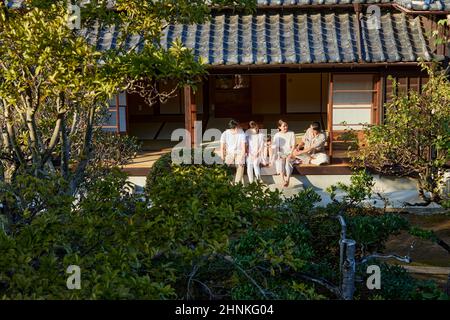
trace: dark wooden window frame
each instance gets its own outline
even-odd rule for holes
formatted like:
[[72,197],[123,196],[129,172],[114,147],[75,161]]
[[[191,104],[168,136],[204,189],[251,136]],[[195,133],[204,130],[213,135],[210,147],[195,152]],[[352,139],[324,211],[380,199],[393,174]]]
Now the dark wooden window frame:
[[[380,120],[380,109],[382,93],[381,88],[381,77],[380,73],[374,72],[369,72],[365,73],[361,72],[356,73],[340,72],[330,73],[329,86],[328,100],[327,111],[327,127],[329,138],[329,154],[331,161],[333,157],[333,144],[335,141],[334,137],[346,131],[342,130],[333,130],[333,100],[335,92],[372,92],[372,104],[370,108],[372,110],[370,124],[379,124]],[[350,74],[359,75],[372,75],[372,89],[358,90],[334,90],[334,76],[339,75],[352,75]],[[350,125],[360,125],[358,124],[347,124]]]

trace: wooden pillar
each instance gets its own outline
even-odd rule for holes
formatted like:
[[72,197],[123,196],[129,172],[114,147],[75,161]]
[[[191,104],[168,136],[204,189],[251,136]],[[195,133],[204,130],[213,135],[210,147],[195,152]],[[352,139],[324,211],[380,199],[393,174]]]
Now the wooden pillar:
[[195,135],[195,128],[194,126],[197,119],[197,109],[195,101],[195,96],[191,87],[186,85],[184,88],[184,100],[185,122],[185,128],[189,133],[191,137],[191,147],[196,145],[197,141],[197,137]]
[[210,89],[210,84],[209,77],[205,78],[202,85],[203,85],[203,131],[206,130],[206,126],[209,119],[210,113],[210,98],[211,94]]
[[329,135],[329,150],[330,164],[332,164],[333,156],[333,93],[334,89],[333,80],[333,74],[330,74],[329,79],[329,91],[328,100],[327,117],[328,115],[327,124],[327,128]]
[[373,85],[374,91],[375,91],[373,96],[372,119],[372,124],[380,124],[381,121],[380,118],[382,106],[381,95],[381,78],[379,74],[375,75],[374,76],[374,80]]
[[120,109],[119,104],[120,106],[120,102],[119,98],[120,92],[116,95],[116,100],[115,98],[116,104],[116,133],[120,134]]

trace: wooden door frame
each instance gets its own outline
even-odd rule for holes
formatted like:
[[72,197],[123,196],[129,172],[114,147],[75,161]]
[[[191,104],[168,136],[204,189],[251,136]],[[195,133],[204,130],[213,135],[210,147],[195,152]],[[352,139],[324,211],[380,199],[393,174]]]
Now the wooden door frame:
[[333,155],[333,150],[334,132],[339,132],[339,130],[333,131],[333,112],[334,82],[334,75],[372,75],[372,88],[373,92],[371,108],[371,124],[380,124],[380,120],[381,100],[382,96],[381,85],[382,74],[379,72],[330,72],[329,83],[329,89],[327,111],[327,128],[329,135],[329,151],[330,163],[332,163]]

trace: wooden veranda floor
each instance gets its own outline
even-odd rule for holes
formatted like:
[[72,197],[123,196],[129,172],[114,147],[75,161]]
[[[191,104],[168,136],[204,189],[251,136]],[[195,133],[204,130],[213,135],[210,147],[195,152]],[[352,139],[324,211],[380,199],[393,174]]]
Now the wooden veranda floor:
[[[154,141],[151,143],[144,143],[143,151],[139,152],[137,156],[130,164],[123,166],[123,170],[131,176],[146,176],[153,165],[162,155],[171,152],[172,148],[177,142],[163,141]],[[347,160],[343,154],[337,153],[332,160],[332,164],[319,166],[311,165],[299,165],[295,166],[294,174],[307,175],[347,175],[351,174],[351,169]]]

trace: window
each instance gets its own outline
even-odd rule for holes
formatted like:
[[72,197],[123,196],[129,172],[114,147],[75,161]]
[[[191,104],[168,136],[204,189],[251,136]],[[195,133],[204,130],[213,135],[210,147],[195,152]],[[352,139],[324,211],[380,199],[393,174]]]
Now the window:
[[332,108],[333,130],[338,131],[349,129],[358,130],[362,130],[364,124],[372,124],[372,108],[374,97],[376,90],[374,90],[374,75],[358,75],[352,74],[350,75],[333,75],[333,104]]
[[118,95],[113,97],[109,102],[108,115],[106,119],[104,124],[102,125],[102,129],[109,132],[120,132],[122,133],[127,132],[127,128],[126,109],[127,106],[126,101],[126,93],[124,92]]

